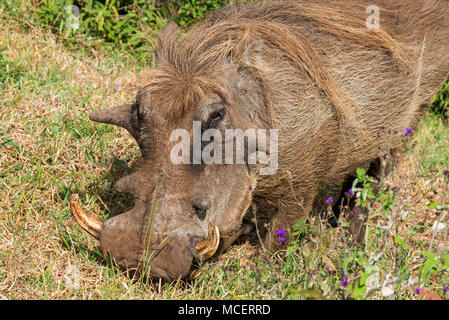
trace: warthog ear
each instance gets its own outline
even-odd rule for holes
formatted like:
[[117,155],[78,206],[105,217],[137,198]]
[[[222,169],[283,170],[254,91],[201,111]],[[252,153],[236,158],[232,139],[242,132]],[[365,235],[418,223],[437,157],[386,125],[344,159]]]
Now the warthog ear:
[[259,70],[257,60],[263,56],[264,40],[255,40],[247,43],[243,54],[237,63],[230,62],[228,66],[234,66],[236,73],[229,72],[224,75],[229,74],[230,81],[234,86],[238,93],[238,102],[240,107],[243,111],[242,116],[250,123],[258,123],[259,128],[274,128],[275,116],[273,107],[271,101],[269,88],[264,78],[263,73]]
[[237,69],[237,81],[235,84],[238,94],[238,102],[240,107],[243,111],[242,116],[250,123],[258,123],[259,128],[274,128],[275,114],[271,102],[270,94],[268,86],[266,84],[262,74],[256,67],[248,66],[245,62]]
[[138,132],[138,128],[133,124],[132,119],[132,110],[134,105],[130,104],[126,104],[114,108],[98,110],[93,112],[89,115],[90,120],[98,122],[116,125],[122,127],[126,129],[136,138]]
[[126,104],[114,108],[98,110],[91,113],[89,117],[92,121],[116,125],[127,129],[137,142],[141,150],[143,158],[149,153],[149,147],[146,138],[149,130],[145,122],[139,119],[138,110],[138,105],[136,104]]
[[163,60],[169,56],[172,45],[176,39],[176,35],[177,27],[175,21],[170,21],[163,27],[159,35],[157,44],[155,52],[155,62],[156,66]]

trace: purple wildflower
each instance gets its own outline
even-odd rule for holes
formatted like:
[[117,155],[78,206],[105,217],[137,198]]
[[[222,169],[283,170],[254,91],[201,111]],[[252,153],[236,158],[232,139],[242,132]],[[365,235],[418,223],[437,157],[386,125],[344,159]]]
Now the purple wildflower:
[[348,284],[348,280],[344,279],[346,280],[344,280],[340,282],[341,286],[346,287]]
[[285,238],[281,237],[280,239],[279,237],[279,243],[280,241],[281,245],[285,245],[284,244],[287,240],[287,238]]
[[449,170],[448,169],[444,169],[443,171],[444,175],[448,176],[449,174]]
[[404,136],[408,136],[413,130],[413,129],[409,127],[408,126],[405,130]]
[[443,291],[446,293],[449,289],[449,288],[447,285],[443,287]]
[[232,266],[229,266],[225,267],[225,270],[230,271],[234,270],[233,269],[233,267]]
[[252,188],[252,184],[249,185],[249,190],[252,191],[253,187]]
[[350,189],[346,192],[351,196],[354,196],[355,193],[354,192],[352,189]]
[[334,200],[333,199],[332,197],[329,197],[326,201],[327,204],[332,204]]
[[332,274],[332,270],[328,269],[327,272],[330,276]]
[[355,207],[353,210],[353,214],[356,214],[358,211],[358,207]]
[[281,237],[285,236],[287,233],[285,229],[281,229],[277,231],[276,236]]
[[421,292],[421,288],[416,288],[414,291],[414,293],[419,294]]
[[345,279],[348,279],[349,277],[349,275],[345,274],[343,275]]

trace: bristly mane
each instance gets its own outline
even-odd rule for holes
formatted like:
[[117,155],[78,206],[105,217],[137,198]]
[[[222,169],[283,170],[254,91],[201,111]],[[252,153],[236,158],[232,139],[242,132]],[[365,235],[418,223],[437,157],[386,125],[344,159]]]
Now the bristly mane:
[[[249,4],[236,4],[216,12],[179,39],[161,39],[166,42],[160,46],[158,54],[158,70],[154,70],[153,82],[148,80],[147,87],[161,92],[169,100],[164,103],[174,109],[173,112],[182,114],[186,108],[207,93],[212,91],[222,93],[226,92],[225,88],[218,88],[217,78],[226,64],[232,62],[239,64],[251,44],[261,39],[268,50],[274,50],[291,60],[299,69],[307,73],[311,78],[326,94],[337,110],[340,121],[348,120],[363,135],[361,122],[357,118],[357,107],[330,75],[318,53],[315,45],[300,35],[304,29],[314,30],[317,35],[333,36],[354,46],[377,48],[387,51],[394,57],[400,67],[408,68],[413,57],[411,47],[395,39],[382,29],[378,30],[368,29],[365,25],[365,16],[356,13],[366,8],[348,1],[341,2],[339,8],[331,7],[327,8],[319,3],[310,2],[306,3],[294,2],[269,1]],[[395,14],[389,11],[384,14]]]

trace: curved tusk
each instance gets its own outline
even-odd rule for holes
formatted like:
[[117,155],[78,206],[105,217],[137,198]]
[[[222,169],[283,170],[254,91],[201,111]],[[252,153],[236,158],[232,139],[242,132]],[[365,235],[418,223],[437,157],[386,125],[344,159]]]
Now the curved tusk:
[[202,256],[204,260],[208,259],[214,255],[217,250],[219,245],[220,239],[219,229],[211,224],[209,224],[208,236],[205,240],[198,242],[195,246],[197,256]]
[[69,199],[70,207],[71,211],[75,218],[82,228],[91,234],[98,240],[103,227],[103,223],[96,218],[94,218],[87,214],[79,202],[79,198],[78,194],[72,194]]

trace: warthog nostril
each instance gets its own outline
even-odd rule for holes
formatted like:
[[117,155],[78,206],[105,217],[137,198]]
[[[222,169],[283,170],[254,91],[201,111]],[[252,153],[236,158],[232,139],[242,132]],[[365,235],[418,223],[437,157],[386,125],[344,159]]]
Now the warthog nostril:
[[198,208],[194,207],[195,211],[195,213],[198,217],[200,220],[204,220],[206,216],[206,210],[205,210]]
[[191,203],[194,209],[195,209],[195,213],[198,217],[200,220],[204,220],[206,216],[206,212],[211,206],[211,202],[209,198],[202,196],[196,196],[191,199]]

